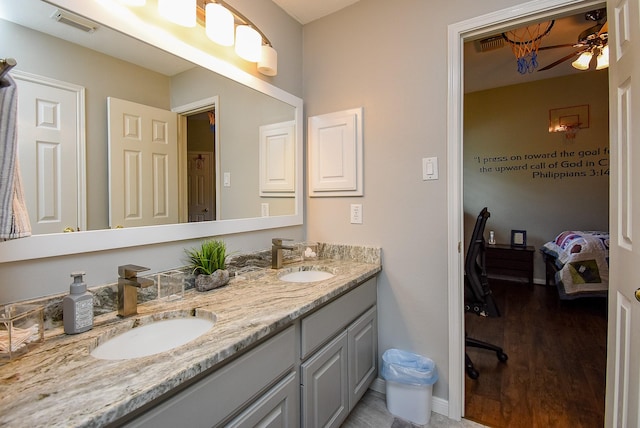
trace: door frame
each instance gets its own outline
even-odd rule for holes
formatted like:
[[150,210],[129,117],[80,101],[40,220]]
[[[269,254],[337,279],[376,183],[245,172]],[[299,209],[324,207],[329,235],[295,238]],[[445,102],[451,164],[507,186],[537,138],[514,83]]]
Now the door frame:
[[214,145],[215,191],[215,214],[216,220],[221,220],[221,193],[220,158],[220,111],[219,96],[217,95],[172,108],[171,110],[178,114],[178,152],[179,198],[180,204],[179,217],[181,222],[188,222],[187,163],[187,135],[186,131],[187,121],[187,117],[196,114],[213,109],[215,112],[215,118],[216,124],[214,134]]
[[86,231],[87,227],[86,164],[86,127],[85,104],[85,88],[79,85],[24,71],[13,69],[10,74],[14,79],[37,84],[71,92],[75,95],[76,109],[76,139],[75,143],[76,151],[76,170],[77,184],[76,189],[77,211],[77,228],[82,231]]
[[449,356],[449,382],[448,417],[459,421],[464,414],[464,390],[465,386],[464,355],[465,351],[464,334],[464,275],[463,270],[464,248],[463,173],[463,114],[464,92],[463,88],[464,58],[464,41],[468,39],[503,31],[507,27],[516,28],[530,22],[543,20],[562,14],[571,14],[592,9],[596,5],[603,5],[605,0],[535,0],[464,21],[448,25],[448,81],[447,132],[447,193],[449,197],[447,202],[448,220],[448,248]]

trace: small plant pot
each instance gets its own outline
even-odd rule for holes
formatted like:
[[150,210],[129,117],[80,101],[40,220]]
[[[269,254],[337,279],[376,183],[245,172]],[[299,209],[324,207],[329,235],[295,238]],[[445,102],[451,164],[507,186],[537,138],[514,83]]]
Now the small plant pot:
[[196,276],[195,283],[195,289],[198,291],[203,292],[207,291],[224,286],[229,282],[229,274],[228,270],[219,269],[214,272],[210,275],[200,274]]

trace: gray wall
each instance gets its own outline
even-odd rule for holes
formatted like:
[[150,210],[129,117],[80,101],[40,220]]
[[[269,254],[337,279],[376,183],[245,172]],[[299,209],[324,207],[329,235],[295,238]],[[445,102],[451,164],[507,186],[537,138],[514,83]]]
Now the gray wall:
[[[447,249],[447,134],[447,25],[520,3],[516,0],[505,0],[432,2],[419,0],[363,0],[337,13],[304,26],[304,95],[307,117],[360,106],[364,107],[364,198],[309,198],[307,218],[308,238],[312,240],[380,245],[383,251],[383,268],[379,282],[379,353],[393,347],[416,352],[434,359],[441,377],[434,387],[433,395],[447,400],[449,392]],[[438,156],[440,180],[422,182],[421,157]],[[350,203],[363,203],[363,225],[352,225],[349,221]]]
[[219,104],[215,125],[219,127],[221,174],[228,171],[231,175],[231,187],[221,187],[221,219],[229,219],[255,217],[261,217],[261,203],[270,203],[270,215],[295,214],[294,198],[264,198],[259,196],[259,126],[295,120],[295,107],[234,82],[202,68],[195,68],[173,77],[171,86],[172,92],[172,107],[186,105],[217,95]]
[[[170,81],[168,77],[141,67],[6,21],[0,19],[0,37],[3,41],[3,57],[15,57],[18,62],[16,69],[85,87],[87,196],[87,226],[89,230],[103,229],[108,228],[108,211],[109,207],[108,188],[107,100],[109,96],[164,109],[170,109]],[[26,170],[29,166],[24,165],[21,169]],[[58,60],[52,61],[52,56]]]
[[[172,243],[137,247],[69,256],[0,264],[0,304],[64,292],[68,292],[70,279],[69,274],[75,270],[87,271],[86,279],[89,286],[100,285],[113,282],[117,279],[117,266],[126,263],[134,263],[149,267],[154,272],[169,269],[184,264],[184,249],[195,245],[195,241],[177,241]],[[279,54],[279,74],[274,78],[268,78],[257,73],[254,66],[252,72],[258,77],[267,80],[279,87],[298,96],[302,96],[302,26],[286,14],[270,0],[239,0],[228,2],[249,17],[268,35]],[[272,236],[280,236],[301,240],[305,237],[302,225],[287,228],[230,235],[224,238],[231,252],[250,251],[269,248]],[[21,67],[24,62],[16,49],[2,38],[3,42],[0,46],[0,57],[15,57]],[[106,165],[106,154],[102,161]],[[3,245],[0,241],[0,252]]]

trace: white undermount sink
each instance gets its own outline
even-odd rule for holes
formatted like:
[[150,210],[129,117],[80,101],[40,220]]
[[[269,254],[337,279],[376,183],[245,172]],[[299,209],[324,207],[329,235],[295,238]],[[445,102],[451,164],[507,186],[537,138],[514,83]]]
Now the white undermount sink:
[[167,351],[183,345],[199,337],[209,331],[214,325],[214,321],[196,317],[185,317],[160,320],[138,327],[133,328],[106,341],[91,351],[91,355],[96,358],[106,360],[125,360],[147,356]]
[[300,271],[295,271],[279,276],[279,279],[286,282],[313,282],[325,280],[334,277],[333,274],[325,271],[315,270],[298,270]]

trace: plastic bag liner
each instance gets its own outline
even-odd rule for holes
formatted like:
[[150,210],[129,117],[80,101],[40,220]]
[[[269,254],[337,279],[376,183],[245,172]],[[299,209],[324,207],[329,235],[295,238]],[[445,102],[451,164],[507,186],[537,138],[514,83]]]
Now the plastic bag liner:
[[433,385],[438,379],[437,369],[433,360],[420,355],[396,349],[390,349],[385,351],[382,357],[383,362],[382,366],[381,375],[385,380],[406,384],[415,385]]

